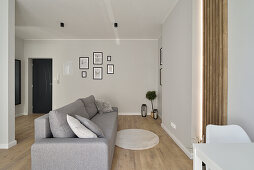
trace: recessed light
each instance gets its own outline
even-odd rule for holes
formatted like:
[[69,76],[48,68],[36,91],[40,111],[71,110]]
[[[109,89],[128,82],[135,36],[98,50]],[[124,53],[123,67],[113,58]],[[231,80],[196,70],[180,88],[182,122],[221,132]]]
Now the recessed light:
[[64,23],[62,21],[60,24],[60,27],[64,27]]

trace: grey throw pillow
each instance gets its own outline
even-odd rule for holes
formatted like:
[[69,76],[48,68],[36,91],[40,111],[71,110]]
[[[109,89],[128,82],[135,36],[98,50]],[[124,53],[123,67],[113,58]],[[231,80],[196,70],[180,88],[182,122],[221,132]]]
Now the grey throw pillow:
[[63,107],[50,112],[49,115],[50,128],[54,138],[72,138],[77,136],[73,133],[67,122],[67,114],[72,115],[80,115],[84,117],[89,118],[89,116],[85,109],[83,102],[80,100],[78,100],[74,102]]
[[114,111],[113,110],[111,104],[108,102],[107,102],[100,100],[96,100],[96,102],[95,102],[100,114],[102,113],[106,113]]
[[97,135],[99,138],[103,138],[105,137],[102,130],[98,127],[99,126],[95,124],[95,123],[88,119],[78,115],[75,115],[75,116],[81,123],[82,124],[87,128]]
[[102,114],[103,112],[103,102],[99,100],[96,100],[95,102],[99,113]]
[[89,115],[89,119],[93,118],[98,112],[98,110],[95,103],[95,99],[93,95],[90,96],[86,98],[83,98],[81,99],[85,106],[85,108],[87,112]]
[[49,115],[50,128],[54,138],[72,138],[76,136],[73,132],[69,126],[67,122],[67,115],[68,114],[55,111],[51,111],[50,110]]

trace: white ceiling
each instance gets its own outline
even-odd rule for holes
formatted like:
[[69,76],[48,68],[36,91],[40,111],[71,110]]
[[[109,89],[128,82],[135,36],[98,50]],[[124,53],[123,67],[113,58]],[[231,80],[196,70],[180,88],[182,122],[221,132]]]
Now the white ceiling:
[[[113,39],[117,38],[124,39],[156,39],[160,37],[161,33],[161,25],[165,18],[178,0],[16,0],[16,36],[17,36],[23,39]],[[116,30],[113,26],[113,22],[118,22],[119,26]],[[60,22],[64,22],[66,27],[62,28],[59,27]]]

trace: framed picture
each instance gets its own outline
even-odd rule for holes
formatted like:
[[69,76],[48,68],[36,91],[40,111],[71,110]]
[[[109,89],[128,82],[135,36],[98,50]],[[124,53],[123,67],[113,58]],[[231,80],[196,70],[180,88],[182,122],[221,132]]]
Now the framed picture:
[[80,57],[79,60],[79,69],[89,69],[89,57]]
[[114,74],[114,64],[108,64],[107,67],[107,74]]
[[160,48],[160,65],[162,65],[162,48]]
[[111,61],[111,56],[107,56],[107,61]]
[[87,78],[87,72],[86,71],[83,71],[81,72],[82,78]]
[[160,68],[160,84],[162,87],[162,68]]
[[93,79],[96,80],[102,80],[103,78],[103,68],[101,67],[93,67]]
[[103,63],[103,53],[101,52],[94,52],[93,55],[93,64],[96,65],[102,65]]

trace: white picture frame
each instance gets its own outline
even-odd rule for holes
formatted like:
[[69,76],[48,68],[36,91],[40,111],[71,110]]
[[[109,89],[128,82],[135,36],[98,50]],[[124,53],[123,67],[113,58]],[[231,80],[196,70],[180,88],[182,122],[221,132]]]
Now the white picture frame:
[[93,64],[96,65],[103,65],[103,53],[101,52],[94,52],[93,55]]
[[93,80],[102,80],[103,78],[103,68],[101,67],[93,67]]
[[114,74],[114,64],[108,64],[107,67],[107,74]]
[[86,71],[82,71],[81,74],[82,78],[87,78],[87,72]]
[[89,69],[89,57],[79,57],[79,69]]

